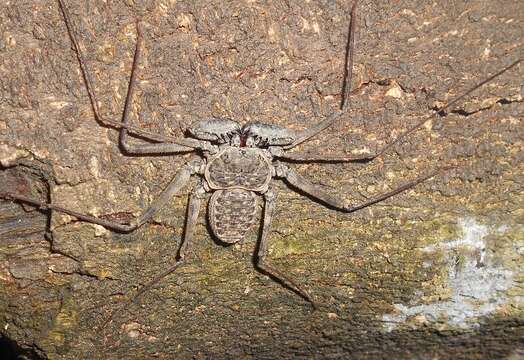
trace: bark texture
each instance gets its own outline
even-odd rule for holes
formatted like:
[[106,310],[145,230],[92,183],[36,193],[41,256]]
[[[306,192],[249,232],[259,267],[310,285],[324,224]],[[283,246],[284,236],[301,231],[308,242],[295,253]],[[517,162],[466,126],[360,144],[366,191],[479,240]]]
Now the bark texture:
[[[57,214],[0,201],[0,344],[30,358],[68,359],[229,358],[481,359],[516,358],[523,355],[523,222],[522,82],[524,71],[522,64],[476,92],[452,111],[435,119],[385,156],[369,164],[294,164],[290,165],[331,193],[357,203],[447,163],[458,167],[387,201],[350,215],[330,210],[278,183],[279,196],[269,252],[274,265],[309,290],[321,306],[317,312],[297,296],[253,269],[252,258],[257,233],[254,228],[242,244],[226,247],[213,240],[201,214],[190,262],[119,314],[103,331],[97,328],[137,288],[172,264],[181,238],[189,188],[137,232],[125,236]],[[350,5],[347,1],[167,1],[67,1],[96,84],[103,113],[118,121],[123,109],[135,42],[135,19],[145,21],[146,48],[132,123],[153,132],[179,136],[193,120],[225,116],[243,122],[256,120],[302,130],[331,114],[339,103]],[[82,212],[125,220],[143,210],[190,157],[134,157],[122,155],[117,145],[118,133],[96,122],[57,1],[29,0],[0,3],[0,188],[49,201]],[[330,128],[300,148],[330,154],[374,150],[454,96],[524,55],[523,5],[520,0],[361,1],[351,110]]]

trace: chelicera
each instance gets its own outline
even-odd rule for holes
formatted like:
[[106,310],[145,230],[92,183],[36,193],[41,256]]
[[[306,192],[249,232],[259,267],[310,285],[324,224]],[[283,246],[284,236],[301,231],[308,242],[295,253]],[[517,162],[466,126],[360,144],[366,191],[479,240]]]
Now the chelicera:
[[[391,142],[373,154],[355,156],[341,155],[327,156],[319,153],[290,151],[300,144],[310,139],[329,127],[346,112],[351,81],[356,23],[356,0],[351,4],[349,31],[345,61],[344,83],[340,108],[327,118],[308,129],[297,131],[271,124],[255,123],[242,124],[230,119],[211,119],[194,121],[188,129],[186,137],[180,139],[149,133],[128,124],[129,114],[134,92],[143,41],[141,26],[137,23],[137,42],[126,102],[121,122],[104,118],[100,115],[94,86],[81,49],[77,40],[67,8],[63,0],[59,0],[63,15],[83,73],[95,116],[101,123],[120,129],[119,143],[125,154],[173,156],[178,153],[196,152],[196,156],[179,169],[173,179],[164,190],[138,218],[126,224],[111,221],[83,214],[54,205],[34,200],[18,194],[0,193],[0,198],[31,204],[43,210],[53,210],[65,213],[84,221],[100,225],[117,232],[131,232],[144,224],[194,177],[199,179],[189,197],[185,231],[175,264],[142,287],[128,302],[132,301],[179,267],[185,260],[193,239],[193,232],[207,193],[211,195],[208,205],[208,220],[213,233],[222,242],[230,244],[242,241],[249,229],[256,224],[257,203],[261,197],[263,204],[262,224],[255,256],[255,264],[258,269],[314,305],[314,300],[309,293],[269,263],[267,256],[270,227],[276,204],[277,193],[271,181],[281,179],[292,189],[304,194],[334,210],[349,213],[377,203],[413,187],[447,168],[442,167],[406,183],[391,191],[374,197],[360,204],[352,205],[326,192],[292,169],[288,163],[297,161],[316,162],[369,162],[380,156],[435,116],[437,112],[415,124]],[[439,111],[445,110],[476,89],[518,64],[520,59],[453,100]],[[151,141],[145,143],[129,142],[128,133],[132,133]]]

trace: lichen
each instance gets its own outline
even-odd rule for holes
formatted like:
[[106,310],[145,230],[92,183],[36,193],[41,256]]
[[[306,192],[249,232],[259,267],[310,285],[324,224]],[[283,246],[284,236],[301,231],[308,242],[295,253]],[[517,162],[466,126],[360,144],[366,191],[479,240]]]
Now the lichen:
[[394,304],[396,312],[384,314],[383,319],[386,331],[391,331],[402,323],[425,322],[445,321],[451,326],[462,328],[466,328],[479,326],[480,318],[492,314],[503,304],[509,301],[509,291],[514,285],[514,272],[504,267],[495,265],[493,259],[486,252],[486,238],[490,232],[490,227],[480,224],[474,218],[466,218],[459,221],[462,232],[460,237],[424,247],[422,251],[429,254],[442,251],[447,274],[446,282],[451,296],[447,299],[412,305]]

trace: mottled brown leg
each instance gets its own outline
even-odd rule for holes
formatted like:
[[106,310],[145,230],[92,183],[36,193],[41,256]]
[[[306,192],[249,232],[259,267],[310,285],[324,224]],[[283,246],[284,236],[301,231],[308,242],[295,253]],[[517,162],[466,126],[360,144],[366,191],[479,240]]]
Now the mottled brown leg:
[[0,192],[0,199],[2,199],[24,203],[32,205],[41,210],[52,210],[64,213],[72,216],[82,221],[100,225],[111,230],[124,233],[130,232],[138,228],[150,219],[156,211],[162,207],[171,199],[173,195],[180,191],[189,181],[190,177],[199,170],[200,165],[189,163],[180,169],[171,182],[166,188],[150,205],[140,216],[132,221],[128,225],[102,219],[74,211],[55,205],[28,198],[24,196],[16,194]]
[[312,298],[308,293],[308,292],[302,289],[293,281],[269,264],[266,258],[267,254],[268,238],[271,223],[274,209],[275,207],[276,193],[270,188],[264,195],[264,211],[262,229],[257,252],[255,259],[255,266],[262,272],[278,282],[285,287],[291,290],[312,304],[315,309],[316,305]]
[[440,168],[428,174],[422,176],[406,183],[391,191],[374,197],[367,201],[357,205],[352,206],[341,199],[327,193],[293,170],[282,164],[278,164],[277,169],[277,176],[283,178],[293,187],[336,210],[349,213],[349,212],[353,212],[382,201],[409,189],[436,175],[441,172],[448,170],[453,167],[446,167]]
[[192,242],[195,227],[201,206],[202,200],[205,195],[205,191],[203,185],[201,184],[194,188],[190,196],[187,209],[186,224],[183,238],[180,246],[175,264],[168,269],[152,279],[139,289],[135,295],[124,303],[121,307],[110,315],[101,326],[102,329],[119,313],[127,308],[130,304],[134,302],[143,294],[152,288],[156,284],[172,273],[184,263],[186,255]]

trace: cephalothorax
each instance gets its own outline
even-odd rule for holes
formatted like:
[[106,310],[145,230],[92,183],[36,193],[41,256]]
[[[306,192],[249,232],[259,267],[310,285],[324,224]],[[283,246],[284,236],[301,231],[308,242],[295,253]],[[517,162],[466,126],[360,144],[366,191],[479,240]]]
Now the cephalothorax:
[[[374,153],[354,156],[342,155],[327,156],[318,153],[289,151],[332,125],[347,109],[351,80],[356,19],[356,0],[352,3],[342,100],[340,109],[327,118],[308,129],[296,131],[270,124],[250,123],[243,125],[229,119],[213,119],[196,121],[189,127],[185,138],[173,138],[144,131],[128,124],[128,119],[136,82],[137,66],[141,59],[142,37],[140,23],[137,27],[137,43],[127,97],[121,122],[104,118],[100,115],[94,86],[72,26],[69,14],[63,0],[59,0],[66,24],[78,57],[96,118],[103,124],[120,129],[120,145],[124,153],[142,155],[150,154],[167,155],[197,151],[198,155],[181,167],[167,187],[139,217],[127,224],[123,224],[82,214],[51,204],[43,203],[18,194],[0,193],[0,198],[32,204],[42,209],[64,212],[81,220],[101,225],[118,232],[130,232],[147,222],[157,210],[166,204],[174,194],[178,193],[188,184],[191,177],[196,175],[200,180],[189,196],[185,233],[179,249],[177,262],[138,291],[129,302],[134,300],[153,285],[171,273],[185,261],[205,193],[211,193],[208,208],[208,219],[212,230],[216,237],[226,243],[235,243],[242,240],[249,229],[256,223],[257,203],[259,197],[263,199],[262,224],[255,259],[257,268],[314,305],[313,299],[306,291],[269,264],[267,256],[269,230],[275,206],[276,192],[272,185],[272,179],[281,179],[287,184],[332,209],[344,212],[352,212],[374,204],[415,186],[446,168],[442,167],[400,186],[396,189],[369,199],[361,204],[351,205],[338,197],[331,195],[296,172],[286,162],[292,161],[321,162],[368,162],[378,157],[435,116],[427,117],[412,126],[393,141]],[[474,90],[521,62],[521,58],[447,104],[441,111],[453,105]],[[131,143],[127,137],[130,132],[152,141],[148,143]]]

